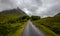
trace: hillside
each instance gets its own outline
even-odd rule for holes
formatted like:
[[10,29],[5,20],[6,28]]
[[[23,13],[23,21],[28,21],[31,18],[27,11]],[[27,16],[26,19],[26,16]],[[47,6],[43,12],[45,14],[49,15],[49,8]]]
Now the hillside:
[[56,14],[59,15],[60,15],[60,13]]
[[[24,13],[25,12],[19,9],[19,8],[16,8],[17,9],[5,10],[0,12],[0,36],[21,36],[22,33],[25,26],[27,22],[29,20],[27,19],[27,14]],[[25,16],[26,16],[26,17]],[[25,18],[24,18],[25,17]]]
[[27,16],[26,12],[25,14],[24,11],[20,10],[22,9],[17,8],[15,9],[5,10],[0,12],[0,22],[4,22],[3,21],[5,22],[9,20],[13,20],[20,17],[21,16]]
[[[47,35],[52,36],[60,36],[60,13],[56,14],[55,16],[51,17],[42,18],[34,21],[34,20],[31,21],[35,24],[33,25],[35,25],[41,30],[47,34]],[[36,18],[32,18],[34,19]]]
[[1,14],[5,15],[9,14],[20,15],[26,15],[26,13],[23,13],[25,12],[18,8],[15,9],[5,10],[0,12],[0,16]]
[[55,17],[58,16],[60,16],[60,13],[59,13],[55,15]]

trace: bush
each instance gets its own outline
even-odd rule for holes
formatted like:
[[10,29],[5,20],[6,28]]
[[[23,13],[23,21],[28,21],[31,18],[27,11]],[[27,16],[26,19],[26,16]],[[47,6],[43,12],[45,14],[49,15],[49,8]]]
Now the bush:
[[29,16],[22,16],[18,18],[17,21],[22,22],[24,22],[30,19]]
[[13,24],[11,23],[15,23],[17,22],[13,20],[10,20],[6,23],[10,24],[9,23]]
[[31,20],[39,20],[41,18],[38,16],[31,16]]

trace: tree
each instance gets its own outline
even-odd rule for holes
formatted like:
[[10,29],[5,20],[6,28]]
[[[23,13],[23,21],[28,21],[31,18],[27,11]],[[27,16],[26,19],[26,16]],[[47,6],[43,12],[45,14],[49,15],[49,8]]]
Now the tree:
[[39,20],[41,18],[38,16],[31,16],[31,20]]

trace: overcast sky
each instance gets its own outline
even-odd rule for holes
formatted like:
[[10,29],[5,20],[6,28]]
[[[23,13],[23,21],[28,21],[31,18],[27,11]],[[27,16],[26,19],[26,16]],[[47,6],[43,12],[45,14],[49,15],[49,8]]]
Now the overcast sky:
[[0,0],[0,11],[8,9],[10,9],[18,7],[24,11],[26,12],[24,13],[27,13],[29,15],[37,15],[42,17],[53,16],[58,13],[60,12],[60,0]]

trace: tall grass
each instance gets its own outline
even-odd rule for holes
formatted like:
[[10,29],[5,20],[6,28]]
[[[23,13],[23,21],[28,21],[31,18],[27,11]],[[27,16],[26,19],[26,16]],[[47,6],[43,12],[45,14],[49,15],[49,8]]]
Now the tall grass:
[[56,17],[52,17],[42,18],[38,20],[34,20],[36,21],[32,20],[32,21],[34,24],[35,25],[39,28],[46,32],[50,34],[50,36],[60,36],[60,16],[54,16]]
[[[0,36],[10,36],[8,35],[13,36],[14,33],[18,34],[15,32],[20,29],[22,31],[21,29],[25,27],[22,25],[27,25],[25,24],[27,21],[27,18],[24,18],[24,20],[22,19],[24,16],[10,15],[0,15]],[[19,21],[19,19],[20,19],[20,20]],[[21,26],[22,26],[22,27],[21,28]],[[20,33],[21,33],[21,32],[20,31]],[[24,22],[25,22],[25,23],[24,23]]]

